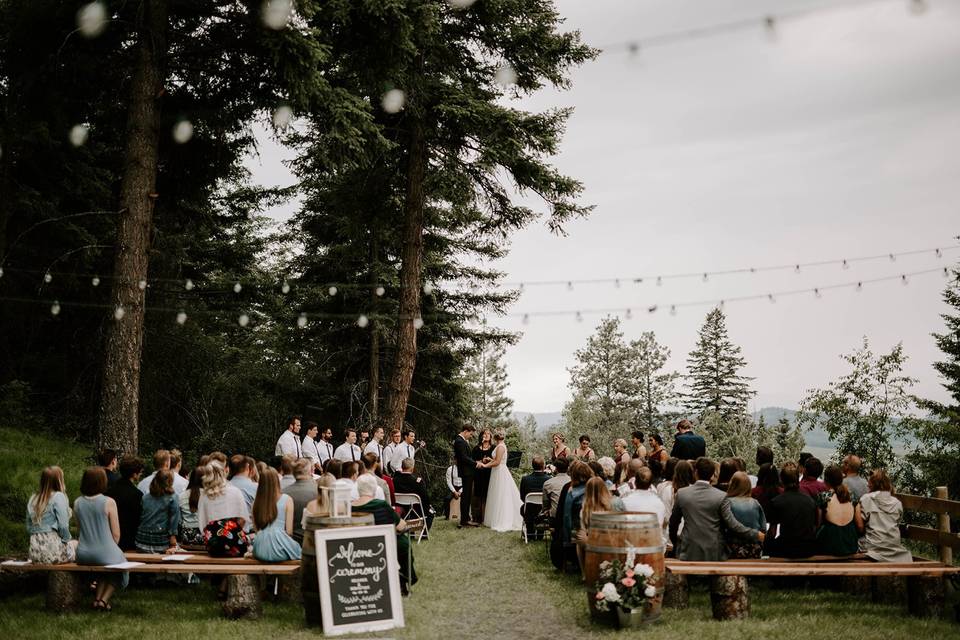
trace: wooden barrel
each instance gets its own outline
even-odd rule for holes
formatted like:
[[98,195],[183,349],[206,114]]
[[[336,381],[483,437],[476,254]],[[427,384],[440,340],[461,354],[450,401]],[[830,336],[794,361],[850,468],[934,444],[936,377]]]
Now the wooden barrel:
[[313,531],[325,529],[375,525],[374,515],[366,513],[358,513],[348,517],[312,516],[308,515],[305,521],[301,563],[301,590],[307,626],[322,626],[317,566],[316,561],[316,551]]
[[654,514],[637,512],[598,512],[591,515],[587,541],[585,547],[583,570],[591,615],[609,617],[607,613],[598,610],[595,605],[595,587],[600,575],[600,564],[604,561],[618,560],[622,563],[626,561],[628,547],[633,547],[635,555],[634,564],[646,563],[654,569],[654,575],[647,581],[657,589],[657,596],[647,601],[644,611],[644,622],[651,622],[659,618],[661,613],[665,578],[664,546],[662,540],[662,529]]

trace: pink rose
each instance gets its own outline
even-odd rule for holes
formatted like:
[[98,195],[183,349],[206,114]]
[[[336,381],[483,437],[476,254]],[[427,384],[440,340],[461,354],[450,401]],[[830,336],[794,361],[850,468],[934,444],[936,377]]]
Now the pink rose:
[[621,580],[621,584],[628,588],[633,587],[636,583],[636,581],[631,577],[626,577]]
[[627,569],[625,573],[627,577],[632,578],[634,577],[635,573],[632,569]]
[[603,600],[605,596],[604,595],[602,592],[598,592],[595,594],[595,598],[598,600]]

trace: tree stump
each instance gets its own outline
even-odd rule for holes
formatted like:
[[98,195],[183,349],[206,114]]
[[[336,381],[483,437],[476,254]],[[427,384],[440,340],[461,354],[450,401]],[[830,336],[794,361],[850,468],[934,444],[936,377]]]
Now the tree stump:
[[225,616],[232,619],[241,618],[248,618],[255,619],[262,616],[262,604],[260,594],[260,582],[257,576],[243,575],[231,575],[226,577],[227,583],[227,598],[222,607]]
[[873,602],[891,605],[898,605],[902,606],[907,600],[907,582],[905,577],[893,576],[875,576],[873,580],[871,588],[871,596]]
[[689,605],[689,586],[686,575],[681,575],[666,571],[665,576],[663,603],[663,607],[677,609],[686,609]]
[[716,576],[711,579],[711,601],[714,619],[721,620],[744,619],[748,617],[750,609],[747,577],[741,576]]
[[868,576],[841,576],[841,590],[846,593],[857,594],[872,593],[872,578]]
[[[288,575],[277,577],[276,590],[275,596],[277,600],[296,603],[303,603],[303,598],[301,588],[301,583],[300,574],[290,576]],[[275,578],[271,578],[267,584],[272,584]]]
[[940,576],[912,576],[907,579],[908,608],[911,615],[926,618],[939,618],[943,615],[945,604],[945,589],[944,578]]
[[[48,574],[46,598],[46,606],[48,610],[56,612],[65,612],[75,609],[81,604],[89,574],[64,571],[53,571]],[[90,596],[91,603],[94,597]]]

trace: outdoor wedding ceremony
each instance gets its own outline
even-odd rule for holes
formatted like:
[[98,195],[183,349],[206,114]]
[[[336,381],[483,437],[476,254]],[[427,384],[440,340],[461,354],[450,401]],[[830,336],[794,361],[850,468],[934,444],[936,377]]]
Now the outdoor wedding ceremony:
[[623,637],[716,639],[777,637],[960,638],[960,2],[939,0],[0,0],[0,632],[11,638],[73,640],[165,636],[578,639]]

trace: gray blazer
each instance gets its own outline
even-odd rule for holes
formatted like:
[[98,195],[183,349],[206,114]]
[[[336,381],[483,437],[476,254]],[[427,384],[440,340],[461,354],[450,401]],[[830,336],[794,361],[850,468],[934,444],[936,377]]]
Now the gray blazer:
[[[708,561],[724,560],[725,556],[721,523],[728,529],[739,536],[754,541],[758,541],[758,531],[744,526],[734,516],[725,493],[706,482],[698,481],[693,485],[680,489],[676,494],[669,527],[670,537],[674,542],[677,551],[675,555],[679,560]],[[677,546],[677,531],[682,518],[684,527]]]

